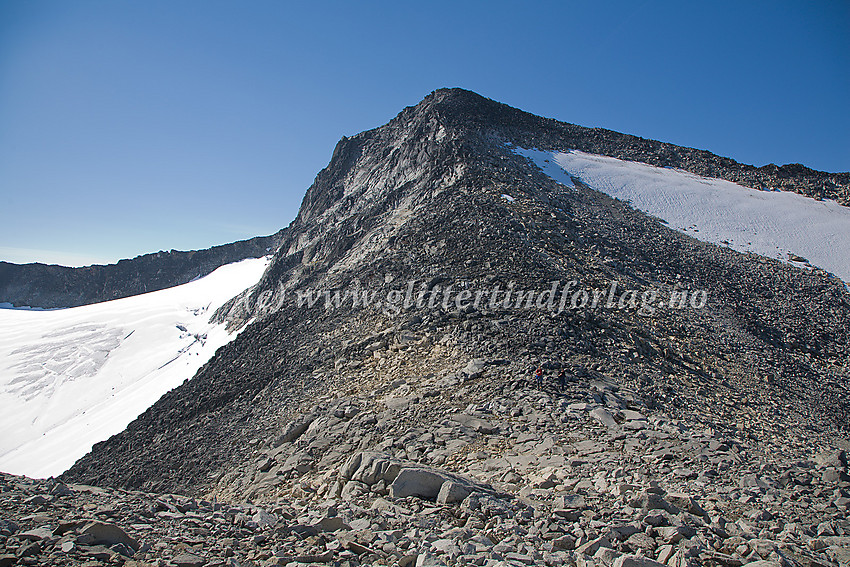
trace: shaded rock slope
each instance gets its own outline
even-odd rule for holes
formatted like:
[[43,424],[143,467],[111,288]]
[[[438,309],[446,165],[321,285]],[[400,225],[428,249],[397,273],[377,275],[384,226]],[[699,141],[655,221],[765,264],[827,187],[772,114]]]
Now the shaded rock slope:
[[[74,465],[61,480],[112,487],[113,516],[140,545],[137,549],[114,548],[108,560],[171,561],[187,551],[202,564],[470,565],[842,565],[849,555],[847,458],[850,296],[841,282],[817,269],[805,270],[695,240],[575,180],[575,189],[558,184],[511,148],[575,149],[671,165],[727,178],[763,171],[765,186],[780,186],[783,177],[700,152],[542,119],[459,89],[436,91],[382,127],[340,141],[327,168],[318,174],[260,283],[222,308],[216,316],[244,330],[189,380]],[[81,546],[98,545],[84,536],[86,512],[73,494],[36,501],[27,498],[57,489],[10,479],[5,507],[30,519],[2,532],[8,545],[41,561],[79,534]],[[575,280],[573,290],[605,290],[601,306],[580,305],[581,296],[549,311],[542,291]],[[37,512],[54,531],[52,510],[67,503],[82,519],[71,528],[23,537]],[[798,190],[847,191],[842,177],[800,169]],[[666,301],[674,292],[689,298],[681,308]],[[373,296],[369,307],[352,305],[364,292]],[[182,493],[152,504],[150,493]],[[541,385],[530,374],[540,364],[545,370]],[[648,290],[657,294],[648,308],[640,302]],[[80,547],[70,564],[89,553]]]
[[275,252],[281,237],[281,231],[273,235],[258,237],[195,251],[163,251],[122,260],[114,264],[89,266],[76,268],[38,263],[22,264],[0,262],[0,303],[41,308],[73,307],[127,297],[180,285],[209,274],[220,266],[245,259],[265,256]]

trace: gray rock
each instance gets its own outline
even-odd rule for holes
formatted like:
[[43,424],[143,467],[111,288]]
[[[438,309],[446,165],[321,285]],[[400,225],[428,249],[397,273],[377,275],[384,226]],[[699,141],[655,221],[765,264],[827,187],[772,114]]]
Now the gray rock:
[[453,414],[451,419],[477,432],[485,434],[492,434],[498,432],[499,428],[496,426],[485,420],[465,414]]
[[95,560],[102,562],[109,561],[114,557],[118,556],[118,553],[102,545],[93,545],[91,546],[81,546],[77,549],[84,555]]
[[116,525],[104,522],[94,521],[85,525],[80,531],[81,535],[91,538],[91,543],[111,545],[120,543],[125,545],[134,551],[138,550],[140,545],[137,541],[126,533],[123,529]]
[[592,557],[599,563],[600,562],[607,567],[611,567],[617,559],[623,555],[622,553],[613,549],[606,547],[599,547]]
[[449,538],[443,538],[431,542],[431,547],[441,553],[453,556],[461,555],[461,550],[453,540]]
[[664,498],[671,504],[696,516],[708,516],[707,512],[703,509],[695,499],[689,495],[682,493],[668,493]]
[[446,476],[436,471],[422,468],[403,468],[392,483],[390,487],[390,496],[394,498],[403,498],[409,496],[416,496],[433,500],[437,498],[444,482],[449,480]]
[[294,471],[299,475],[305,474],[313,468],[314,460],[308,451],[302,451],[294,454],[287,458],[281,466],[281,471],[286,472]]
[[276,462],[273,458],[269,457],[265,457],[260,463],[257,468],[259,472],[268,472]]
[[496,497],[494,495],[481,492],[473,492],[461,503],[461,509],[467,512],[472,512],[479,513],[485,516],[498,516],[502,517],[511,514],[512,511],[508,503],[505,499]]
[[51,495],[56,496],[65,496],[73,493],[64,483],[59,481],[55,481],[55,482],[49,491]]
[[275,447],[279,446],[285,443],[290,443],[302,435],[306,431],[313,421],[313,417],[309,417],[298,420],[289,423],[282,433],[276,438],[272,445]]
[[642,414],[636,411],[625,409],[619,411],[627,421],[631,421],[635,420],[642,421],[646,421],[646,417]]
[[602,536],[593,539],[583,544],[576,549],[576,553],[593,556],[597,552],[600,547],[611,547],[611,543],[607,536]]
[[277,524],[278,520],[277,516],[273,514],[269,513],[262,509],[258,509],[258,511],[252,516],[252,520],[261,528],[268,527],[273,527]]
[[437,502],[441,504],[448,504],[462,501],[468,497],[473,491],[473,486],[463,484],[449,480],[443,483],[437,496]]
[[845,451],[841,450],[827,450],[819,453],[815,458],[815,463],[819,466],[827,468],[847,468],[848,464],[848,460]]
[[656,543],[654,539],[648,535],[642,532],[638,532],[629,536],[626,542],[630,549],[634,550],[653,551],[656,547]]
[[24,503],[28,504],[37,505],[43,505],[48,503],[49,501],[45,496],[41,495],[34,495],[24,499]]
[[171,561],[177,567],[202,567],[206,564],[206,560],[196,555],[189,553],[183,553],[174,557]]
[[612,567],[665,567],[665,565],[663,564],[648,558],[635,555],[624,555],[615,560]]
[[555,549],[568,550],[572,550],[575,548],[576,538],[569,534],[560,537],[553,540],[552,544]]
[[53,534],[51,529],[47,527],[40,527],[17,534],[17,537],[24,540],[33,541],[39,541],[53,538]]
[[383,399],[383,402],[388,409],[393,410],[406,410],[417,398],[410,396],[398,397],[390,396]]
[[370,486],[382,480],[388,484],[394,481],[402,467],[402,462],[383,453],[371,452],[360,452],[351,456],[340,469],[340,477],[347,480],[353,480]]
[[640,532],[640,529],[634,525],[628,524],[619,526],[611,527],[609,531],[609,537],[622,541],[627,539],[633,535]]
[[446,564],[442,561],[436,556],[430,553],[420,553],[417,557],[415,565],[418,567],[446,567]]
[[609,428],[614,428],[618,427],[618,425],[612,414],[608,410],[604,408],[599,407],[592,410],[589,415],[598,422],[603,425]]
[[671,514],[677,514],[681,511],[665,499],[661,494],[645,491],[644,493],[630,502],[630,505],[635,508],[641,508],[645,510],[663,510]]
[[349,501],[356,497],[366,493],[369,491],[369,487],[363,483],[356,481],[347,481],[342,487],[340,494],[340,498],[345,501]]
[[835,468],[827,468],[822,475],[822,480],[824,483],[829,485],[839,483],[846,483],[850,482],[850,476],[843,470]]
[[553,503],[553,509],[558,510],[572,510],[583,509],[586,505],[584,497],[578,494],[567,494],[565,495],[560,495],[556,497]]
[[687,526],[681,525],[679,526],[670,526],[658,528],[658,532],[660,536],[665,542],[673,544],[677,543],[683,539],[691,537],[695,534],[694,529]]
[[5,519],[0,519],[0,535],[4,535],[6,536],[14,534],[19,530],[18,524],[13,521]]
[[670,544],[666,544],[659,547],[657,553],[656,557],[657,561],[663,564],[667,564],[676,552],[676,547]]
[[482,359],[472,359],[468,363],[461,372],[461,373],[465,375],[470,379],[478,378],[482,373],[486,365],[486,361]]
[[337,516],[325,517],[311,525],[321,532],[335,532],[339,530],[350,530],[351,526],[345,523],[343,519]]

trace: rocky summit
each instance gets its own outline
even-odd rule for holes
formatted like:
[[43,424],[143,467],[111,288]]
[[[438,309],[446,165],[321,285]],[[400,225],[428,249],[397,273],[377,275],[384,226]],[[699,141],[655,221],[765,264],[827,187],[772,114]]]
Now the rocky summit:
[[680,169],[758,188],[780,188],[847,203],[848,175],[816,172],[800,166],[754,168],[701,151],[540,118],[459,89],[435,91],[380,128],[342,139],[306,194],[297,218],[282,233],[273,260],[259,283],[218,310],[215,317],[241,332],[190,379],[164,396],[121,433],[100,444],[58,479],[0,478],[0,566],[104,564],[189,566],[246,565],[521,566],[850,566],[850,477],[848,469],[850,296],[845,283],[818,268],[804,268],[702,242],[581,183],[558,183],[515,150],[583,151]]

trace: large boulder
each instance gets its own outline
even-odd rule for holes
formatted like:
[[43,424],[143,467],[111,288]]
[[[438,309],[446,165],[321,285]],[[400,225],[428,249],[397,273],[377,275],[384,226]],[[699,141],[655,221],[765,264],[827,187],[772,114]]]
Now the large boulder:
[[355,481],[371,486],[382,480],[387,484],[393,483],[403,466],[402,462],[385,454],[376,452],[358,452],[351,456],[343,465],[340,471],[340,478],[346,481]]
[[452,420],[457,422],[464,426],[469,428],[477,432],[485,434],[492,434],[498,432],[499,428],[498,427],[483,419],[468,415],[468,414],[459,413],[451,416]]
[[432,500],[436,500],[444,483],[450,480],[446,475],[435,470],[416,467],[418,468],[402,468],[390,487],[390,496],[397,498],[401,498],[409,496],[415,496]]
[[459,502],[474,492],[493,492],[492,487],[450,472],[394,458],[383,453],[369,451],[354,453],[340,468],[339,479],[344,486],[353,485],[371,487],[380,482],[389,487],[389,495],[394,498],[413,496],[445,503]]
[[97,521],[91,521],[82,528],[80,534],[94,544],[103,544],[107,545],[124,544],[135,552],[140,548],[140,544],[133,538],[116,525],[109,523]]

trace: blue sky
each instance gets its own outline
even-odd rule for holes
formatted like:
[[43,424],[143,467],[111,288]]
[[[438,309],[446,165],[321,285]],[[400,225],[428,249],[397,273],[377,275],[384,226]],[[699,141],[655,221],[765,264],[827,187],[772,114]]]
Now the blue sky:
[[338,138],[381,125],[438,87],[459,86],[537,114],[588,126],[598,126],[703,149],[756,165],[796,162],[827,171],[850,171],[850,2],[827,2],[428,2],[315,2],[182,0],[39,1],[7,0],[0,4],[0,260],[53,262],[74,265],[109,262],[157,250],[201,248],[278,230],[294,218],[303,193],[330,157]]

